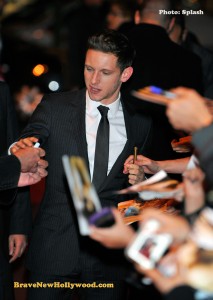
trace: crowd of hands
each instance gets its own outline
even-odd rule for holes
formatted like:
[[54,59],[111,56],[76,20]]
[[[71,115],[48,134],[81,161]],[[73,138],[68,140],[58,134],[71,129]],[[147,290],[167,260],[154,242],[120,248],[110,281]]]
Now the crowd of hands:
[[[204,185],[205,175],[203,171],[197,166],[191,169],[187,169],[189,158],[172,161],[154,161],[142,155],[137,155],[137,160],[133,162],[133,154],[125,161],[123,173],[128,174],[130,184],[136,184],[144,180],[146,174],[154,174],[163,169],[172,173],[182,173],[182,195],[178,195],[176,200],[184,202],[184,208],[183,215],[172,215],[160,211],[160,209],[149,208],[142,210],[141,215],[142,220],[138,232],[143,229],[144,225],[150,220],[154,219],[158,221],[160,226],[156,233],[167,233],[171,234],[173,240],[168,252],[156,265],[155,269],[146,269],[137,263],[133,262],[136,270],[144,276],[148,276],[163,295],[168,293],[177,287],[186,285],[209,292],[213,292],[213,281],[212,277],[213,269],[213,223],[206,219],[204,214],[206,202]],[[203,128],[212,124],[213,120],[211,103],[192,90],[184,88],[178,88],[173,90],[178,96],[168,104],[166,112],[168,118],[175,129],[182,130],[191,134]],[[91,232],[90,237],[108,248],[128,248],[134,240],[138,234],[132,227],[125,224],[123,218],[118,210],[113,209],[113,213],[115,218],[115,225],[109,228],[98,228],[91,225]],[[172,267],[175,271],[171,276],[161,271]],[[192,216],[195,215],[189,223],[187,216]],[[213,210],[208,208],[212,218],[213,218]],[[207,243],[211,244],[210,248],[205,248]]]
[[[198,267],[204,263],[198,260],[199,245],[196,242],[196,234],[201,235],[203,231],[213,242],[213,230],[201,216],[197,218],[193,225],[189,223],[185,217],[178,215],[171,215],[164,213],[157,209],[147,209],[142,211],[142,221],[139,227],[143,226],[149,219],[156,219],[160,224],[158,231],[172,234],[173,242],[167,255],[163,257],[156,268],[148,270],[143,268],[139,265],[135,264],[136,270],[146,276],[148,276],[162,293],[167,293],[175,287],[186,284],[200,288],[209,289],[202,280],[196,280],[192,284],[192,279]],[[145,180],[145,174],[154,174],[165,168],[165,172],[176,173],[182,173],[182,179],[183,195],[177,201],[184,200],[184,215],[190,215],[199,210],[205,206],[205,192],[203,186],[205,175],[202,170],[198,167],[192,169],[186,170],[186,166],[188,162],[188,158],[178,161],[171,162],[167,161],[163,162],[155,161],[139,154],[133,164],[133,156],[128,157],[124,164],[124,168],[123,172],[128,175],[129,184],[135,184]],[[213,122],[212,111],[212,107],[209,101],[200,96],[196,91],[186,88],[181,87],[171,90],[178,96],[169,102],[167,106],[166,113],[169,120],[175,129],[182,130],[191,134],[200,129],[209,125]],[[18,186],[30,185],[36,183],[47,175],[48,162],[44,160],[45,152],[42,148],[34,148],[34,144],[39,140],[34,137],[30,137],[17,141],[11,148],[11,153],[17,157],[21,163],[21,174],[19,180]],[[125,248],[130,244],[137,234],[133,228],[125,224],[121,215],[118,210],[113,209],[113,213],[115,218],[115,224],[108,228],[98,228],[91,225],[91,232],[90,237],[108,248]],[[170,277],[164,276],[160,270],[159,265],[171,264],[175,264],[176,273]],[[213,272],[213,263],[207,264],[204,274],[205,279],[209,271]],[[14,255],[12,260],[17,259]]]

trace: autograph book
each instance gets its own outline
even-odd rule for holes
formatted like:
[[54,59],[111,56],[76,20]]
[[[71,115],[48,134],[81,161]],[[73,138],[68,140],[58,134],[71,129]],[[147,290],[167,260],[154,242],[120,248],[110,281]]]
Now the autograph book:
[[114,217],[112,213],[110,208],[106,207],[102,208],[100,200],[94,187],[90,180],[90,178],[85,162],[81,157],[63,155],[62,160],[68,184],[73,201],[77,216],[80,234],[86,236],[84,235],[89,235],[90,232],[89,225],[94,225],[98,227],[106,227],[110,226],[114,224]]

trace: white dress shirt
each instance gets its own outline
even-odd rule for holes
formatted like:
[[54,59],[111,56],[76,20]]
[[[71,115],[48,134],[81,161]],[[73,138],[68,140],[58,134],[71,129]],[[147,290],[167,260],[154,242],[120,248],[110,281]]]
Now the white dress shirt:
[[108,115],[109,124],[110,128],[109,145],[109,153],[108,170],[108,174],[118,157],[122,151],[126,143],[127,139],[125,123],[124,118],[122,105],[120,101],[120,94],[116,101],[109,105],[104,105],[99,102],[94,101],[89,98],[88,92],[86,92],[86,134],[88,155],[89,163],[91,178],[93,177],[94,163],[95,150],[96,142],[96,138],[98,126],[101,119],[101,115],[97,107],[101,105],[105,106],[109,108]]

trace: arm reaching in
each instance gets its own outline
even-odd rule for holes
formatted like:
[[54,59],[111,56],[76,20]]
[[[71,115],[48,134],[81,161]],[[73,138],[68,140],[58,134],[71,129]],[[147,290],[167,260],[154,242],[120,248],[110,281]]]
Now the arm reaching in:
[[41,178],[47,176],[47,172],[46,169],[48,165],[48,162],[42,159],[41,158],[45,156],[45,152],[42,148],[38,148],[26,147],[28,148],[19,149],[13,154],[19,159],[21,166],[21,172],[18,183],[18,187],[34,184],[41,180]]
[[[179,174],[185,171],[185,170],[190,158],[189,157],[171,160],[157,161],[151,159],[142,155],[138,155],[135,164],[143,168],[145,174],[154,174],[160,171],[161,170],[163,170],[168,173],[175,173]],[[124,164],[124,174],[128,174],[129,173],[128,169],[133,162],[133,155],[130,155],[127,159]]]
[[126,225],[123,221],[122,217],[119,212],[115,209],[113,209],[113,213],[115,218],[115,224],[112,226],[108,228],[99,228],[92,226],[91,225],[91,229],[90,238],[91,238],[99,242],[103,245],[108,248],[113,248],[115,249],[122,248],[126,247],[132,238],[135,234],[134,230],[129,226]]
[[21,166],[21,172],[25,173],[26,172],[37,172],[38,162],[40,159],[40,158],[45,156],[45,152],[43,149],[39,148],[30,148],[30,147],[28,148],[20,149],[15,152],[14,155],[19,159]]
[[[42,178],[47,176],[48,174],[48,173],[45,168],[48,166],[48,162],[44,160],[42,160],[42,162],[43,166],[41,167],[38,166],[36,172],[29,172],[21,173],[19,179],[18,183],[18,187],[24,187],[22,186],[32,185],[38,183]],[[46,167],[43,167],[44,166]]]
[[170,122],[175,129],[180,129],[189,132],[193,132],[198,130],[209,125],[213,122],[213,117],[206,104],[205,99],[201,96],[194,90],[186,88],[180,87],[173,90],[177,97],[168,103],[166,113]]
[[163,213],[158,209],[150,208],[148,208],[143,210],[142,215],[142,224],[147,222],[148,220],[153,219],[157,220],[160,224],[160,226],[157,231],[157,232],[162,233],[168,233],[172,235],[174,244],[179,244],[186,240],[191,229],[190,225],[186,219],[180,216],[176,216]]
[[15,154],[15,152],[21,149],[24,149],[28,147],[34,147],[34,145],[37,141],[38,143],[38,138],[33,137],[29,137],[27,138],[21,139],[15,143],[10,146],[10,150],[11,154]]

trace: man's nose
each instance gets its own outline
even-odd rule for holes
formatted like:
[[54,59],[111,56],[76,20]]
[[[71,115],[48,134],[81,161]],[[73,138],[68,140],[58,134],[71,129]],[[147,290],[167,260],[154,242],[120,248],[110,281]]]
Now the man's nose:
[[99,83],[100,79],[100,74],[99,76],[98,72],[94,72],[92,78],[91,82],[92,80],[92,84],[94,84]]

